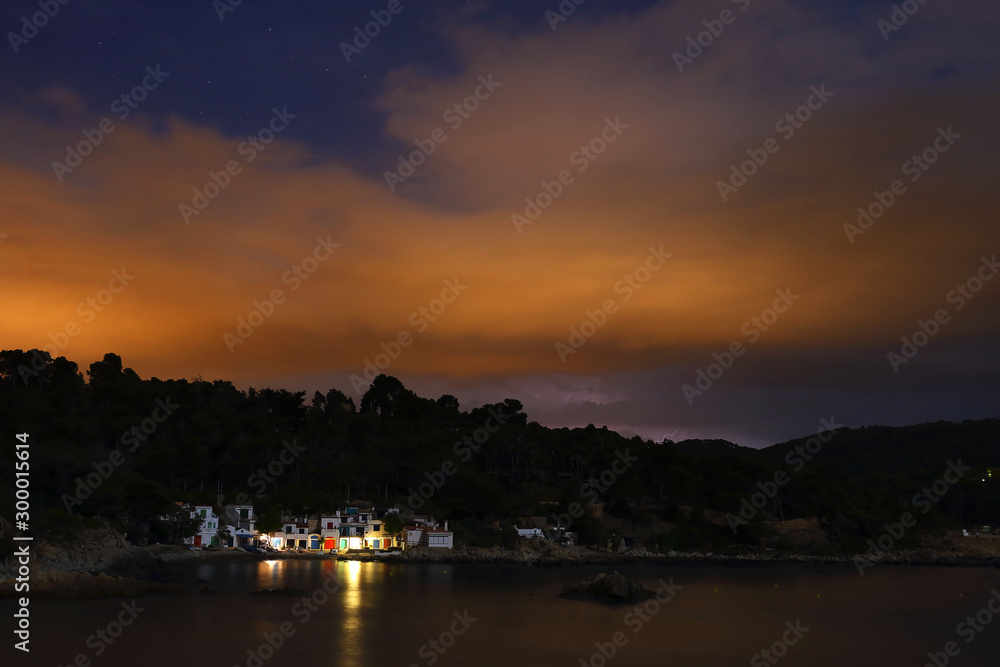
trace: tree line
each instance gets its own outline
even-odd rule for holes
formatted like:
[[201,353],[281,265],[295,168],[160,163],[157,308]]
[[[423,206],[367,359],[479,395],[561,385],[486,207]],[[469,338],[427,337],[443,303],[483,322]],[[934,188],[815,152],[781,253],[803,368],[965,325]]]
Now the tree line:
[[[32,532],[38,536],[71,537],[83,528],[109,526],[122,530],[135,543],[176,539],[156,518],[173,512],[177,501],[216,505],[220,492],[226,502],[249,498],[260,517],[259,531],[278,530],[282,513],[316,515],[362,500],[449,520],[458,540],[473,544],[511,544],[517,517],[542,516],[570,527],[584,543],[603,544],[613,534],[602,517],[633,529],[657,526],[646,542],[653,549],[731,548],[757,544],[772,535],[767,521],[814,516],[831,536],[833,550],[856,552],[943,473],[949,460],[961,459],[971,470],[933,502],[907,539],[954,526],[1000,524],[1000,472],[988,478],[986,468],[1000,467],[1000,419],[909,426],[830,430],[819,448],[808,437],[756,451],[721,441],[654,442],[596,427],[548,428],[528,419],[521,402],[513,398],[463,411],[456,397],[421,398],[392,376],[378,375],[358,403],[338,389],[312,394],[270,388],[238,390],[230,381],[142,378],[110,352],[82,373],[75,362],[38,350],[0,351],[0,420],[6,440],[21,432],[31,433]],[[13,475],[4,475],[0,484],[0,508],[14,508]],[[14,470],[14,446],[1,447],[4,470]]]

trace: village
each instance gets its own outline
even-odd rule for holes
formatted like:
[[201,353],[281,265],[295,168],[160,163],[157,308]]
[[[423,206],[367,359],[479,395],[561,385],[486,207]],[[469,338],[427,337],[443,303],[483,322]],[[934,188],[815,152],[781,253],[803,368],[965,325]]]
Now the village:
[[[405,552],[416,547],[452,550],[455,545],[454,533],[445,520],[442,525],[433,516],[408,514],[406,508],[394,507],[379,510],[369,503],[360,503],[330,512],[309,516],[282,515],[281,531],[263,532],[257,530],[258,517],[252,504],[223,504],[220,516],[212,505],[190,505],[178,502],[178,511],[199,523],[195,534],[183,538],[183,542],[189,549],[219,548],[255,552],[290,551],[299,553],[334,554],[352,551],[381,552],[400,551]],[[545,517],[524,517],[513,527],[519,537],[528,538],[551,539],[565,546],[575,545],[575,533],[550,528]]]

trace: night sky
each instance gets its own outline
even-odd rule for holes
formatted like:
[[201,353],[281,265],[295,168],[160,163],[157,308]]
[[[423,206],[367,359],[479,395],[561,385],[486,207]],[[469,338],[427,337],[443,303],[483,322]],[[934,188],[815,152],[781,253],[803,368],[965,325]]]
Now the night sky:
[[884,2],[761,0],[679,1],[290,2],[185,0],[163,3],[12,0],[0,12],[5,41],[0,59],[0,346],[44,349],[87,366],[112,351],[143,377],[229,379],[238,386],[343,391],[359,399],[376,367],[425,397],[455,394],[464,409],[510,397],[521,399],[530,418],[548,426],[602,426],[650,438],[724,437],[754,447],[816,432],[824,418],[850,427],[997,416],[1000,360],[998,189],[1000,50],[1000,3],[994,0]]

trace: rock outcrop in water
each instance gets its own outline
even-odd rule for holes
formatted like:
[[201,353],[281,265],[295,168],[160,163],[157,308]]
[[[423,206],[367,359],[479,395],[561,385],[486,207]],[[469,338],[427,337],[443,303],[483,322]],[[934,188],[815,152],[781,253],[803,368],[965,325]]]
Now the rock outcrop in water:
[[628,579],[617,571],[610,573],[599,573],[578,584],[571,584],[564,586],[559,596],[571,599],[588,600],[593,600],[612,603],[625,602],[631,603],[644,601],[653,597],[655,593],[645,588],[636,581]]

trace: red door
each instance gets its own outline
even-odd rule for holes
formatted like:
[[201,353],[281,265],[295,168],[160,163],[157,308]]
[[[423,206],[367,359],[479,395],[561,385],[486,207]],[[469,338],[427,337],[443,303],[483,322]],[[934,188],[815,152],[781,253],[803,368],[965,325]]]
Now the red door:
[[327,537],[324,541],[323,550],[331,550],[336,548],[336,538],[331,537]]
[[200,547],[201,546],[202,536],[199,534],[194,537],[194,546]]

